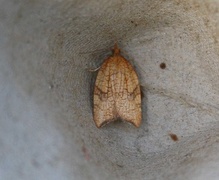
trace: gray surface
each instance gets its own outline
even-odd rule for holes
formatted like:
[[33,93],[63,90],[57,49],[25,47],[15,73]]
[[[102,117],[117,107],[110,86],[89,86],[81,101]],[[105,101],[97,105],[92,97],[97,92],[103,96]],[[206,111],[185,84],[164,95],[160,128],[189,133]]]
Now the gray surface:
[[[0,127],[0,179],[45,179],[49,180],[72,179],[82,180],[89,179],[186,179],[219,179],[219,69],[218,46],[218,18],[219,2],[215,0],[191,1],[160,1],[156,0],[140,1],[98,1],[92,0],[76,1],[35,1],[0,0]],[[139,130],[126,123],[118,122],[110,124],[101,129],[96,128],[92,118],[91,93],[95,73],[88,72],[87,68],[97,68],[109,54],[113,44],[117,41],[124,55],[136,67],[143,89],[143,122]],[[169,133],[176,133],[180,141],[175,142],[169,137]],[[162,69],[158,66],[163,62],[167,63],[166,69]]]

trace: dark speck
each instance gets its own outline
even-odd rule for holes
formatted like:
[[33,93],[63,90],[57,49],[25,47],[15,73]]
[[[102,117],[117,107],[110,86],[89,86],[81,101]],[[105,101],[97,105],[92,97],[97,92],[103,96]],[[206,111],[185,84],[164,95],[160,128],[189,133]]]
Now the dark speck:
[[173,141],[178,141],[178,138],[176,134],[170,133],[169,135]]
[[165,69],[166,68],[166,64],[165,63],[161,63],[160,66],[161,69]]

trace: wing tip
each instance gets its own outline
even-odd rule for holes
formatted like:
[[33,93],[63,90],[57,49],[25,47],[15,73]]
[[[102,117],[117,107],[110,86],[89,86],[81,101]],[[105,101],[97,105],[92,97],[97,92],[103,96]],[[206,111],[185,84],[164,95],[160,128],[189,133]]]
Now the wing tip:
[[139,128],[141,124],[141,120],[124,120],[130,123],[136,127],[137,128]]

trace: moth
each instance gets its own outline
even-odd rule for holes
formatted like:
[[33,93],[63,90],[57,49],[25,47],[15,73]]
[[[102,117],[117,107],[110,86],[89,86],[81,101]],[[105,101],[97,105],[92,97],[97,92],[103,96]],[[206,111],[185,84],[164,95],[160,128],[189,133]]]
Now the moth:
[[116,44],[115,44],[112,55],[106,59],[100,67],[97,75],[94,88],[93,101],[93,116],[95,124],[99,128],[106,124],[119,119],[126,121],[132,124],[137,127],[139,127],[141,123],[142,119],[141,98],[141,93],[139,81],[138,76],[131,64],[120,54],[120,50]]

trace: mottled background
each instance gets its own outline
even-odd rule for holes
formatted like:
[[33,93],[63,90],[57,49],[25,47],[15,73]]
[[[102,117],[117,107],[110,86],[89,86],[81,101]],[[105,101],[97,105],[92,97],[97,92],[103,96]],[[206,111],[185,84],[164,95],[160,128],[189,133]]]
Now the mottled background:
[[[145,1],[131,0],[46,0],[0,0],[0,179],[5,180],[61,180],[105,180],[118,179],[123,180],[159,179],[182,180],[186,179],[215,180],[219,177],[219,27],[219,0],[149,0]],[[97,129],[92,118],[92,92],[93,84],[96,73],[87,70],[99,67],[105,58],[109,55],[115,42],[118,42],[123,54],[135,67],[140,79],[144,96],[143,101],[143,123],[139,129],[126,123],[120,122],[111,123],[101,129]],[[170,133],[177,134],[178,141],[171,140]],[[159,65],[165,63],[166,67]]]

